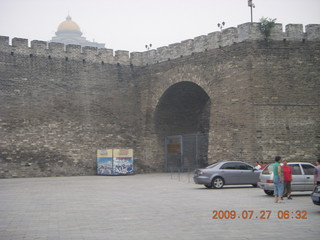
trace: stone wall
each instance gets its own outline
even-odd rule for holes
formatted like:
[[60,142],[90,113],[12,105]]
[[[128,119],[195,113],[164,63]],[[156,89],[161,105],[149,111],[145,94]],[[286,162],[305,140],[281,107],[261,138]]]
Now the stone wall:
[[139,117],[136,100],[137,96],[136,84],[132,76],[134,72],[129,66],[102,64],[88,64],[82,61],[49,58],[34,56],[15,55],[1,53],[0,58],[1,66],[0,75],[1,89],[0,102],[0,132],[1,136],[0,153],[0,177],[58,176],[63,175],[93,175],[96,171],[96,149],[110,147],[119,148],[124,147],[135,148]]
[[8,37],[0,37],[0,177],[66,176],[71,175],[94,175],[96,171],[96,150],[100,148],[134,148],[135,172],[147,172],[164,171],[164,136],[193,133],[209,133],[209,162],[228,160],[241,160],[253,163],[257,160],[273,161],[275,155],[280,155],[290,160],[314,162],[319,155],[320,141],[319,103],[320,87],[320,52],[319,25],[308,25],[304,33],[301,25],[286,25],[286,31],[282,33],[282,25],[277,24],[269,40],[265,41],[258,30],[257,24],[244,24],[237,27],[210,34],[167,47],[140,53],[129,53],[124,51],[100,50],[75,46],[32,41],[30,48],[26,39],[13,39],[10,46]]
[[[319,117],[320,82],[319,51],[319,42],[301,41],[262,41],[245,42],[207,51],[144,67],[139,72],[139,88],[144,90],[142,102],[147,103],[142,108],[142,112],[146,112],[151,120],[147,121],[147,136],[163,137],[153,145],[153,155],[149,161],[154,165],[164,166],[164,141],[163,136],[169,135],[163,126],[164,133],[159,132],[159,127],[154,125],[157,121],[157,111],[161,98],[177,84],[185,91],[183,81],[195,83],[197,87],[201,87],[209,97],[210,103],[209,135],[209,150],[208,154],[209,162],[213,162],[225,160],[240,160],[253,163],[257,161],[273,162],[275,155],[280,155],[291,161],[305,161],[314,163],[319,155],[319,136],[320,132]],[[185,122],[189,121],[190,116],[195,117],[189,112],[198,110],[190,108],[185,110]],[[175,129],[179,129],[182,122],[167,121]],[[169,120],[173,111],[162,111],[162,114],[167,114]],[[180,100],[172,97],[171,105]],[[179,90],[175,90],[175,96],[180,95]],[[196,131],[191,133],[201,133],[201,128]],[[178,135],[173,130],[171,135]],[[180,109],[175,110],[179,112],[184,112]],[[194,101],[198,101],[195,96]]]

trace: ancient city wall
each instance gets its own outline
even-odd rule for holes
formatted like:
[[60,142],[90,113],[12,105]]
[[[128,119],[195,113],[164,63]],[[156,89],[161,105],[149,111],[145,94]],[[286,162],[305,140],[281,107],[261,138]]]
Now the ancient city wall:
[[[295,161],[306,161],[313,162],[319,154],[320,142],[319,104],[320,90],[320,36],[319,25],[307,25],[304,33],[302,25],[287,25],[284,33],[281,24],[276,25],[269,40],[265,41],[256,24],[245,23],[235,28],[231,28],[142,53],[131,53],[124,51],[116,51],[71,45],[65,47],[61,44],[32,41],[29,48],[27,39],[13,39],[10,46],[8,37],[0,37],[0,177],[66,176],[71,175],[94,175],[96,171],[96,149],[108,147],[126,147],[134,149],[136,172],[146,172],[163,171],[164,160],[162,136],[169,133],[156,126],[156,113],[159,101],[163,94],[175,84],[189,82],[201,89],[210,98],[210,104],[205,105],[210,109],[209,127],[204,130],[209,134],[209,161],[240,160],[251,162],[257,160],[272,161],[274,155],[281,155]],[[186,109],[186,122],[194,109]],[[183,88],[177,87],[177,95],[183,94]],[[179,122],[170,121],[162,124],[179,124]]]

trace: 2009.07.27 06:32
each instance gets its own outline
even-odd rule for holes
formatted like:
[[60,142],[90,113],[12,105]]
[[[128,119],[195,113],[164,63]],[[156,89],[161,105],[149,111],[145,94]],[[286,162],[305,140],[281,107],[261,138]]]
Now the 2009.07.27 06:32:
[[234,210],[213,210],[212,212],[213,214],[212,219],[269,219],[275,214],[278,219],[307,219],[307,214],[309,213],[305,210],[298,210],[294,211],[284,210],[279,210],[275,213],[274,214],[272,210],[263,210],[259,211],[249,210],[244,210],[240,212],[238,212]]

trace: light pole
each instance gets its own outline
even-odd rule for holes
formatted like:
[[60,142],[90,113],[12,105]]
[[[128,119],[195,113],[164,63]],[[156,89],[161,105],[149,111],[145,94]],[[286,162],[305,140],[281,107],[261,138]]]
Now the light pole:
[[253,21],[253,8],[255,8],[255,6],[253,2],[251,1],[253,0],[248,0],[248,6],[250,7],[251,11],[251,24]]

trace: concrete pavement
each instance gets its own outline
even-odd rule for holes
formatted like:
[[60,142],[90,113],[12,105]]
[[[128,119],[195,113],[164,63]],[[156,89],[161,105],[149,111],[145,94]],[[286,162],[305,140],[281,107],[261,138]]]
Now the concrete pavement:
[[[107,240],[122,240],[162,239],[171,240],[246,239],[320,239],[320,207],[313,204],[308,194],[293,195],[293,200],[286,200],[278,205],[260,189],[249,186],[243,187],[226,187],[219,190],[207,189],[200,185],[194,185],[190,174],[144,174],[129,176],[99,176],[11,179],[0,179],[0,240]],[[233,211],[236,215],[235,219],[226,219],[221,215],[227,211]],[[289,213],[288,219],[280,219],[278,215],[279,211]],[[259,219],[266,210],[270,215],[268,219]],[[212,219],[214,210],[221,211],[217,219]],[[252,215],[251,219],[245,219],[247,213]],[[303,215],[308,219],[295,219]]]

